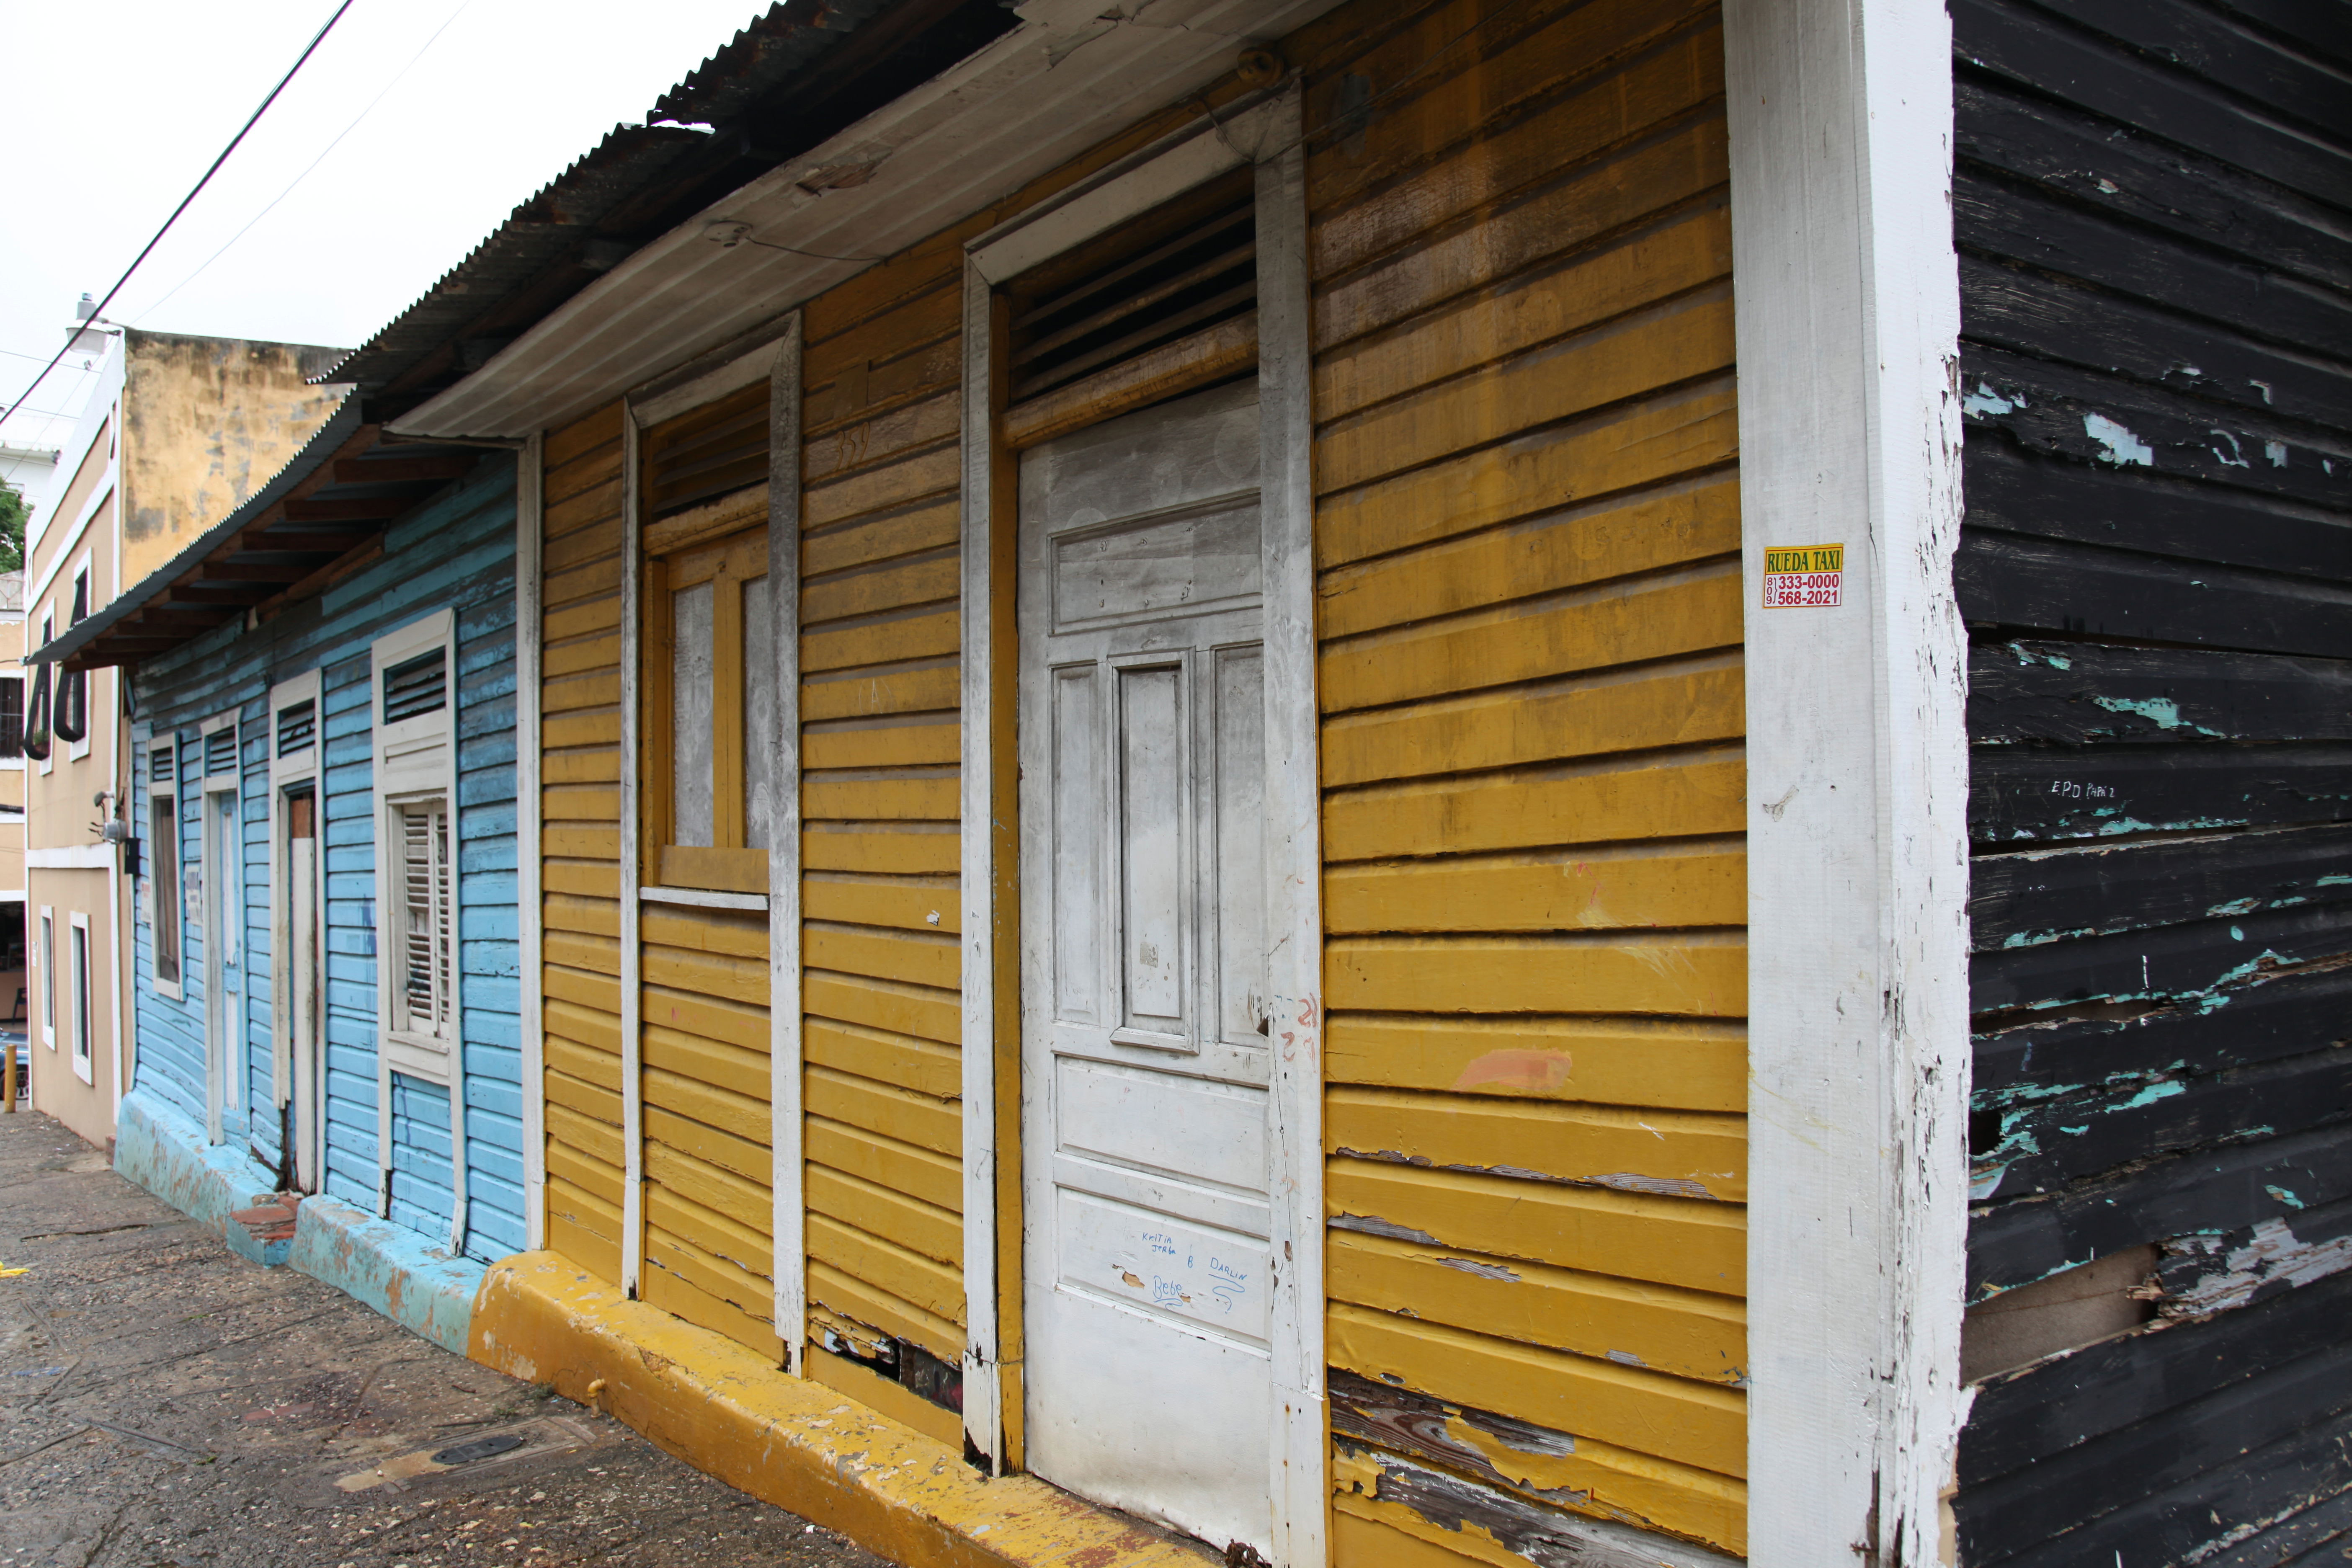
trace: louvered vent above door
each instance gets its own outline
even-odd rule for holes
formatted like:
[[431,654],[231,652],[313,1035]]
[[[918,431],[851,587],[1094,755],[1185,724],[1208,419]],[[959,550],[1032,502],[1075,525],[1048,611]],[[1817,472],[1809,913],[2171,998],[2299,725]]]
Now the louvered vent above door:
[[[1013,279],[1003,288],[1009,302],[1009,435],[1020,446],[1228,378],[1255,365],[1256,284],[1254,170],[1245,166],[1201,185]],[[1045,407],[1059,410],[1055,430],[1040,435],[1028,427]]]
[[646,521],[655,521],[768,479],[770,388],[765,378],[646,431],[642,451]]
[[400,942],[402,1027],[406,1033],[451,1039],[455,1007],[453,889],[447,801],[438,798],[397,805],[399,865],[396,882],[402,906],[397,931]]
[[206,733],[204,742],[205,770],[207,775],[233,773],[236,769],[237,758],[237,728],[233,724]]
[[314,700],[306,700],[278,710],[277,725],[277,751],[279,757],[289,756],[310,748],[315,743],[316,707]]

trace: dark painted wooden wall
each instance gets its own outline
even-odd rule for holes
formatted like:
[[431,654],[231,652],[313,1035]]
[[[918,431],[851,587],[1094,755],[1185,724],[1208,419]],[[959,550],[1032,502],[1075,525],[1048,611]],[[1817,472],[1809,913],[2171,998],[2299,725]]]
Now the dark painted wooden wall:
[[1955,574],[1971,638],[1975,1203],[1969,1245],[1972,1303],[2100,1258],[2156,1247],[2140,1328],[1986,1382],[1963,1436],[1957,1508],[1963,1561],[1972,1566],[2174,1564],[2221,1541],[2220,1563],[2338,1561],[2352,1525],[2351,1279],[2352,1163],[2352,5],[2331,0],[1953,0],[1968,520]]

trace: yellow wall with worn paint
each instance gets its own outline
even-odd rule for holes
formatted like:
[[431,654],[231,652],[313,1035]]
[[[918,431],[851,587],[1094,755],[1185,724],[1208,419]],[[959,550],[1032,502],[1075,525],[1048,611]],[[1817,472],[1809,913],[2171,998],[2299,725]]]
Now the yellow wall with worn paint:
[[[1328,1333],[1334,1385],[1333,1558],[1339,1563],[1519,1560],[1496,1532],[1435,1526],[1400,1498],[1400,1465],[1444,1468],[1528,1518],[1565,1507],[1739,1551],[1744,1534],[1745,994],[1741,607],[1720,31],[1710,5],[1359,0],[1284,43],[1308,86],[1328,1033]],[[951,1361],[961,1352],[962,1307],[957,569],[961,240],[1082,172],[1074,168],[809,302],[804,317],[802,589],[805,1165],[811,1339],[902,1337]],[[548,438],[544,817],[550,1245],[617,1279],[622,1166],[618,1026],[619,412],[607,408]],[[656,1151],[724,1133],[739,1167],[762,1152],[754,1041],[656,1021],[653,1003],[722,993],[647,973],[648,1192],[665,1185]],[[758,1197],[742,1170],[665,1217],[648,1199],[649,1278],[665,1236],[698,1246]],[[764,942],[698,916],[646,949],[719,945],[748,974]],[[673,1289],[671,1310],[766,1350],[766,1331]],[[1004,1161],[1005,1310],[1017,1313],[1017,1162]],[[853,1393],[859,1368],[819,1356],[813,1371]],[[1084,162],[1090,168],[1156,132],[1176,110]],[[1004,1340],[1017,1411],[1018,1321]]]
[[1739,1551],[1744,1538],[1745,872],[1739,544],[1721,35],[1712,4],[1363,2],[1313,25],[1289,48],[1308,77],[1308,154],[1327,948],[1328,1329],[1335,1433],[1335,1563],[1512,1561],[1506,1529],[1440,1530],[1394,1497],[1396,1460],[1448,1468],[1520,1505],[1559,1505]]
[[619,921],[620,619],[622,564],[621,410],[616,403],[549,434],[544,443],[541,839],[542,875],[546,1237],[550,1246],[609,1281],[620,1279],[625,1159],[623,1134]]

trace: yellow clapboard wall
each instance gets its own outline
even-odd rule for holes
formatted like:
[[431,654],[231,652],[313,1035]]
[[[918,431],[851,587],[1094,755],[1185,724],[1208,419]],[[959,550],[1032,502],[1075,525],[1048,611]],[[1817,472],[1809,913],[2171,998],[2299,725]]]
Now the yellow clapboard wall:
[[622,524],[622,412],[617,403],[548,435],[545,441],[542,619],[541,818],[547,1239],[549,1245],[608,1279],[620,1279],[625,1169],[621,1060],[619,852]]
[[960,247],[932,244],[824,295],[805,310],[801,658],[806,1242],[811,1323],[858,1346],[878,1337],[907,1339],[952,1364],[962,1353],[959,764]]
[[1307,79],[1308,154],[1327,948],[1328,1335],[1333,1389],[1336,1563],[1517,1562],[1495,1530],[1431,1525],[1397,1466],[1444,1468],[1511,1503],[1570,1507],[1738,1551],[1744,1545],[1745,872],[1739,542],[1721,33],[1713,4],[1632,0],[1359,0],[1290,41]]

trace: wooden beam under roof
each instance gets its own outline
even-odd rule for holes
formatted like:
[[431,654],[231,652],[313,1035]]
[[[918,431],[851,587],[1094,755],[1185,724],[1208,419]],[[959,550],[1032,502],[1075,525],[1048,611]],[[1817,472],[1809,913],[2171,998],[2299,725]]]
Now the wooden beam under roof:
[[465,476],[480,458],[478,453],[388,458],[377,457],[339,459],[332,465],[336,484],[414,483],[423,481],[444,482]]
[[315,523],[386,521],[411,509],[420,497],[396,494],[357,498],[321,499],[311,497],[290,498],[282,503],[281,512],[286,521]]

